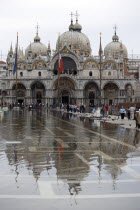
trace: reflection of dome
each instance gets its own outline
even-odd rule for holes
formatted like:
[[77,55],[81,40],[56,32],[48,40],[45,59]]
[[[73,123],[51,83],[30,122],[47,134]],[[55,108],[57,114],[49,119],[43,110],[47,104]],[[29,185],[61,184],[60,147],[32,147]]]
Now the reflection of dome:
[[34,42],[27,47],[25,51],[25,56],[28,57],[29,53],[32,53],[35,57],[40,54],[40,55],[45,56],[47,55],[47,48],[44,44],[40,42],[40,37],[38,35],[38,33],[34,39]]
[[106,46],[104,50],[105,59],[106,58],[107,58],[111,57],[115,59],[118,59],[120,57],[127,58],[128,56],[127,49],[120,41],[119,43],[119,38],[117,34],[116,36],[116,31],[114,35],[112,38],[113,41]]
[[57,51],[59,47],[61,49],[65,46],[66,46],[72,51],[74,51],[79,50],[81,55],[82,54],[83,54],[87,52],[89,55],[91,52],[90,42],[88,38],[85,34],[75,30],[76,29],[65,32],[61,35],[60,36],[57,41],[56,47]]

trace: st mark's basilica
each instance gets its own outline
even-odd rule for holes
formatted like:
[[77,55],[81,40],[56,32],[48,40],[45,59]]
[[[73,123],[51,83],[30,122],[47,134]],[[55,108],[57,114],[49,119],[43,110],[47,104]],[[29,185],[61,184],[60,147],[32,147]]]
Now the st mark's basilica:
[[[49,106],[61,103],[80,104],[84,104],[88,107],[91,106],[98,105],[100,101],[100,88],[101,90],[101,98],[102,104],[110,104],[108,105],[130,102],[140,102],[140,59],[129,59],[127,49],[123,43],[119,41],[119,36],[117,35],[116,28],[112,38],[111,42],[101,51],[100,55],[92,55],[91,50],[90,41],[86,35],[82,31],[82,27],[78,22],[78,16],[75,23],[72,18],[67,31],[61,34],[58,38],[55,51],[52,52],[49,42],[48,46],[42,43],[37,30],[36,35],[33,42],[26,48],[25,53],[19,47],[18,52],[18,61],[17,66],[18,72],[17,99],[19,103],[27,104],[36,103],[41,103]],[[0,73],[0,104],[5,103],[12,104],[16,102],[16,78],[13,74],[13,69],[15,54],[11,45],[10,49],[7,56],[6,69],[4,74]],[[58,78],[58,58],[59,52],[60,52],[64,65],[64,71]]]

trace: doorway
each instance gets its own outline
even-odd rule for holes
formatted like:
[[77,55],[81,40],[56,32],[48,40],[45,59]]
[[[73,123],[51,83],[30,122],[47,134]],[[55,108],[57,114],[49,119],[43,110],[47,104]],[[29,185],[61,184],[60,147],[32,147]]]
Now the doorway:
[[41,104],[42,102],[42,94],[39,90],[36,95],[36,99],[38,104]]
[[110,99],[109,101],[109,105],[112,105],[113,104],[113,100]]
[[69,96],[62,96],[62,103],[65,104],[69,104]]
[[24,102],[24,100],[22,99],[18,99],[18,102],[21,106]]
[[70,103],[70,95],[69,91],[65,90],[61,92],[61,103],[66,104]]
[[89,107],[94,107],[94,105],[95,93],[96,92],[92,91],[90,92],[89,93]]

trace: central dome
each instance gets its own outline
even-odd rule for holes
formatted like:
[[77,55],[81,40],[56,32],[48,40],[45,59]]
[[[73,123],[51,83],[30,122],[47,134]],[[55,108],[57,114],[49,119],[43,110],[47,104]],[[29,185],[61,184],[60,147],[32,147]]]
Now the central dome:
[[65,32],[59,36],[59,37],[56,44],[56,50],[59,51],[65,47],[65,46],[70,50],[77,54],[77,55],[81,55],[88,56],[92,53],[91,52],[90,42],[88,38],[85,34],[81,32],[82,27],[77,21],[75,24],[71,23],[71,25],[69,27],[69,31]]

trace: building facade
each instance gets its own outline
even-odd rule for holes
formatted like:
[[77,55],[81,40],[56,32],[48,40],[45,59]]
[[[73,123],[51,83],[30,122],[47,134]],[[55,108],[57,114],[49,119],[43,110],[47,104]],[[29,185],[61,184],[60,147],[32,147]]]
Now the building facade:
[[[114,104],[130,102],[140,102],[140,59],[129,59],[127,49],[120,41],[115,28],[115,32],[110,43],[105,48],[103,52],[100,44],[99,55],[95,56],[91,55],[91,50],[90,41],[86,35],[82,31],[82,27],[78,22],[77,18],[75,25],[72,20],[68,30],[59,36],[56,45],[56,50],[52,53],[49,43],[47,47],[46,45],[42,43],[37,31],[34,41],[26,48],[25,53],[19,47],[18,52],[18,58],[17,71],[18,77],[16,89],[16,77],[13,73],[13,70],[15,54],[11,45],[10,49],[7,56],[7,69],[5,75],[1,75],[0,80],[0,104],[5,103],[11,104],[15,103],[17,98],[19,103],[28,104],[35,103],[33,104],[40,103],[50,106],[60,103],[80,104],[84,104],[88,107],[92,106],[99,105],[100,101],[100,93],[101,95],[101,103],[110,105]],[[64,65],[64,70],[59,77],[58,75],[58,60],[59,54],[60,52]]]

